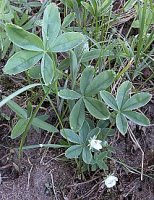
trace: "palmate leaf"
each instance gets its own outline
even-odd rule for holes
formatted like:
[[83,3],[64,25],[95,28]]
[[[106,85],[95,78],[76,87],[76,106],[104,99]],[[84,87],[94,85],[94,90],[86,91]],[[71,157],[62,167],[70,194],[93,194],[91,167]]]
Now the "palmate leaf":
[[14,54],[7,62],[3,69],[3,71],[5,74],[14,75],[20,73],[29,69],[32,67],[42,58],[43,54],[41,52],[37,52],[31,51],[21,50],[23,51],[20,51]]
[[85,107],[82,99],[78,100],[76,104],[74,106],[70,114],[69,120],[70,122],[71,129],[73,129],[75,131],[79,131],[81,128],[84,122],[85,118]]
[[[37,117],[33,119],[32,124],[34,126],[41,129],[45,130],[49,132],[58,132],[58,129],[53,126],[50,124],[46,122],[43,121],[46,120],[45,115],[43,115],[41,119],[41,117]],[[27,110],[26,110],[21,107],[16,103],[14,101],[10,100],[11,101],[7,102],[7,104],[11,110],[12,110],[21,118],[26,120],[27,118]]]
[[41,39],[39,37],[32,33],[30,33],[26,31],[22,28],[16,25],[12,24],[7,24],[6,27],[6,31],[9,38],[13,43],[21,48],[26,49],[24,50],[37,51],[43,51],[44,47],[43,48],[43,43]]
[[45,45],[47,49],[51,43],[52,44],[54,40],[55,40],[59,33],[61,25],[60,12],[59,14],[58,7],[57,8],[56,4],[52,3],[50,4],[46,7],[46,8],[44,12],[43,18],[42,33],[44,45]]
[[66,32],[68,33],[64,33],[57,37],[55,41],[54,42],[50,47],[51,52],[65,52],[74,48],[79,45],[84,41],[84,37],[81,33],[73,32]]
[[114,81],[115,73],[111,70],[105,70],[107,71],[102,72],[93,79],[86,89],[85,94],[87,96],[95,95],[96,94],[102,90],[104,90],[108,88],[113,82]]
[[102,102],[96,99],[90,97],[86,97],[85,99],[84,97],[84,102],[87,109],[91,115],[98,119],[108,119],[109,117],[109,112],[105,104]]
[[149,102],[152,97],[152,95],[146,92],[142,92],[134,95],[129,99],[128,99],[122,107],[123,112],[124,111],[127,111],[140,108],[141,107],[145,105]]
[[44,81],[46,85],[52,84],[51,83],[54,77],[55,68],[53,60],[51,59],[49,55],[45,53],[41,62],[41,73]]
[[82,96],[80,94],[75,91],[68,89],[63,89],[64,90],[60,90],[58,93],[58,97],[59,96],[64,99],[70,99],[71,100],[78,99]]
[[130,120],[139,125],[146,126],[150,124],[150,122],[148,118],[142,113],[140,113],[133,111],[124,111],[123,114]]

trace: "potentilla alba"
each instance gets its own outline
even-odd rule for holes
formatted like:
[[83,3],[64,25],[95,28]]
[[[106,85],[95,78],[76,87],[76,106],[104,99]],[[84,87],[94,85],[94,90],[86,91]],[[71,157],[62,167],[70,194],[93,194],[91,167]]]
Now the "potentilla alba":
[[118,180],[118,178],[112,175],[109,175],[105,180],[105,184],[107,188],[111,188],[116,185],[116,183]]
[[100,140],[95,139],[98,137],[96,136],[92,136],[94,137],[90,139],[89,142],[90,149],[95,149],[99,151],[101,148],[102,150],[102,143],[101,145],[102,141]]

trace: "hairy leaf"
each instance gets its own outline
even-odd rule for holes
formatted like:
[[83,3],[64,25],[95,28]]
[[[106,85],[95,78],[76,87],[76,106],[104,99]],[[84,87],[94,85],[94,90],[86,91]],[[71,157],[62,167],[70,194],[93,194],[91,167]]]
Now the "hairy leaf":
[[80,145],[74,145],[70,147],[65,151],[65,155],[66,157],[71,159],[72,158],[78,158],[82,151],[82,146]]
[[70,114],[70,115],[69,119],[71,128],[75,131],[79,131],[81,128],[84,122],[85,118],[85,109],[84,104],[82,99],[80,99],[74,106]]
[[123,114],[130,120],[139,125],[146,126],[150,124],[150,122],[148,118],[142,113],[140,113],[133,111],[124,111]]
[[60,30],[61,24],[60,14],[58,10],[58,8],[55,3],[50,3],[46,8],[44,12],[43,19],[42,32],[43,40],[44,44],[46,47],[47,48],[52,44],[58,35]]
[[78,99],[82,96],[80,94],[75,91],[68,89],[62,89],[64,90],[60,90],[58,93],[58,97],[59,96],[64,99],[68,99],[73,100],[74,99]]
[[118,108],[121,109],[121,108],[129,98],[129,92],[131,91],[129,91],[132,86],[132,85],[129,81],[125,81],[125,83],[124,81],[118,89],[117,92],[116,101],[117,99]]
[[94,75],[94,69],[90,67],[87,67],[87,69],[86,67],[82,73],[82,75],[80,81],[80,89],[82,94],[84,94],[86,90],[87,86],[88,87],[92,80]]
[[122,113],[118,113],[116,117],[116,125],[119,131],[124,135],[126,134],[128,126],[128,123],[125,117]]
[[137,109],[145,105],[151,100],[152,96],[152,95],[146,92],[142,92],[134,95],[129,99],[128,99],[122,107],[122,110],[125,111],[136,109]]
[[26,31],[22,28],[16,25],[12,24],[7,24],[6,27],[6,31],[9,38],[13,43],[21,48],[26,49],[24,50],[37,51],[43,51],[43,43],[41,39],[39,37],[32,33],[30,33]]
[[75,132],[70,129],[62,129],[60,132],[60,133],[64,138],[73,143],[75,143],[79,144],[80,142],[80,140],[79,135],[78,135],[75,133],[73,133]]
[[4,67],[3,71],[5,74],[14,75],[22,72],[27,70],[32,67],[42,58],[43,54],[39,52],[36,52],[23,50],[21,51],[20,51],[16,53],[9,59]]
[[101,90],[105,90],[106,89],[112,84],[114,80],[115,74],[112,70],[109,70],[102,72],[94,78],[88,86],[85,92],[85,95],[88,96],[94,95],[101,91]]
[[71,32],[66,32],[68,33],[64,33],[56,38],[55,42],[52,44],[50,48],[51,52],[65,52],[74,48],[80,44],[84,41],[84,37],[81,33]]
[[48,54],[44,54],[41,64],[41,73],[44,81],[46,85],[52,84],[51,83],[54,77],[54,73],[55,69],[53,60],[51,58]]
[[102,98],[108,106],[117,111],[118,109],[118,107],[115,99],[109,92],[105,91],[101,91],[100,94]]
[[85,105],[87,109],[91,115],[98,119],[108,119],[109,117],[109,112],[105,104],[102,102],[96,99],[89,97],[85,97],[87,98],[84,98]]

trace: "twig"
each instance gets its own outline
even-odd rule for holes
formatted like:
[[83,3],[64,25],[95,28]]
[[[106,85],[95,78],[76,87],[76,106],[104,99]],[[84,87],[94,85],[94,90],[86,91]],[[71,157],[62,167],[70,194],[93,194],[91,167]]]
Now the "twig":
[[53,191],[55,196],[55,199],[58,200],[56,190],[55,189],[53,176],[51,172],[50,172],[52,184]]
[[96,177],[92,179],[84,182],[74,184],[66,186],[68,187],[72,187],[82,185],[93,181],[101,177]]
[[141,147],[137,140],[130,127],[129,125],[128,127],[129,133],[132,140],[139,148],[142,154],[141,165],[141,182],[143,180],[143,176],[144,162],[144,152]]

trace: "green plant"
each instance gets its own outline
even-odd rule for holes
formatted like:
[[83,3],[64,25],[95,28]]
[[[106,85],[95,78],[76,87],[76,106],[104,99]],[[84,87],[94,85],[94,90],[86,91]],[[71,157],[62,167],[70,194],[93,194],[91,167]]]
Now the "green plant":
[[24,50],[19,51],[10,58],[4,68],[4,72],[10,75],[19,73],[27,70],[36,64],[41,59],[41,71],[42,77],[46,85],[50,84],[53,80],[55,71],[56,69],[56,65],[54,57],[54,52],[64,52],[69,50],[73,48],[83,42],[84,36],[79,33],[68,32],[60,35],[59,34],[61,26],[60,13],[59,15],[58,9],[54,4],[50,4],[46,9],[44,13],[43,21],[42,30],[43,41],[37,36],[33,34],[26,31],[20,27],[12,24],[6,24],[6,31],[9,38],[12,42]]
[[[14,126],[11,133],[11,138],[14,139],[22,135],[25,130],[26,127],[29,119],[31,116],[33,111],[31,103],[28,103],[27,108],[27,110],[22,108],[17,104],[13,101],[10,100],[7,104],[11,110],[13,110],[15,112],[19,119],[15,125]],[[54,133],[59,131],[56,128],[50,124],[46,122],[45,123],[46,117],[44,116],[38,116],[33,119],[32,124],[31,124],[33,128],[35,128],[38,132],[38,128],[41,129],[45,130],[49,132],[53,132]]]
[[66,89],[60,90],[58,94],[61,98],[69,100],[74,100],[78,99],[78,100],[73,107],[69,117],[70,121],[70,125],[73,130],[78,132],[81,128],[84,122],[85,118],[85,107],[91,115],[98,119],[104,119],[104,120],[109,118],[109,112],[105,104],[99,100],[93,97],[97,94],[102,90],[107,88],[113,83],[114,77],[114,71],[110,70],[105,71],[94,77],[94,69],[90,67],[87,67],[83,72],[80,81],[80,93],[69,89]]
[[[0,57],[3,59],[5,58],[7,53],[9,52],[9,56],[11,56],[15,52],[19,50],[17,46],[13,45],[12,47],[11,43],[10,39],[9,41],[5,29],[5,24],[8,23],[13,23],[21,27],[25,30],[29,30],[31,29],[34,31],[36,29],[37,21],[39,20],[40,10],[35,16],[31,16],[30,14],[32,5],[29,3],[25,1],[24,2],[20,1],[21,2],[17,1],[5,0],[4,1],[0,1],[0,29],[1,33],[0,38],[1,43],[0,52],[1,53]],[[37,4],[36,4],[35,6],[41,6]],[[34,5],[36,3],[35,1]]]
[[145,105],[149,102],[152,97],[153,96],[146,92],[143,92],[135,94],[131,97],[130,96],[130,90],[132,86],[132,84],[128,81],[124,81],[126,82],[123,82],[119,88],[118,87],[116,98],[113,97],[109,92],[105,91],[101,91],[100,94],[102,98],[107,105],[114,110],[115,110],[116,116],[116,125],[119,130],[124,136],[127,131],[128,125],[126,118],[130,120],[139,125],[146,126],[150,124],[150,123],[147,117],[142,113],[141,113],[134,111],[133,110],[137,109]]
[[[32,33],[27,32],[22,28],[16,25],[12,24],[6,24],[6,31],[9,38],[13,43],[24,50],[22,50],[14,54],[7,62],[3,70],[5,74],[14,75],[23,72],[29,69],[33,66],[41,59],[41,76],[45,84],[46,85],[50,85],[54,81],[56,81],[57,74],[54,72],[58,72],[56,68],[57,63],[56,60],[56,54],[54,53],[68,51],[73,48],[80,44],[84,41],[84,37],[81,33],[69,32],[61,34],[61,23],[60,14],[56,5],[54,4],[49,4],[45,9],[43,18],[42,31],[43,41],[36,35]],[[1,102],[0,106],[2,106],[17,95],[26,90],[38,85],[42,86],[45,94],[40,102],[34,111],[31,110],[31,116],[24,116],[25,119],[20,119],[15,127],[14,136],[19,135],[18,130],[19,125],[25,124],[22,131],[22,138],[20,147],[20,151],[25,140],[28,131],[30,127],[34,122],[38,111],[40,107],[52,89],[51,86],[49,88],[45,88],[43,83],[41,84],[32,84],[21,89],[17,91],[13,94],[6,98]]]
[[[1,26],[2,30],[2,39],[6,39],[9,44],[4,52],[4,56],[7,51],[11,42],[15,48],[15,54],[9,58],[3,69],[4,74],[13,75],[21,73],[28,79],[28,85],[23,87],[2,100],[0,103],[0,107],[6,104],[17,114],[17,121],[11,132],[11,138],[14,139],[21,135],[20,150],[39,147],[66,148],[65,156],[70,159],[75,158],[76,163],[88,169],[96,170],[98,168],[104,170],[108,170],[107,159],[111,157],[112,148],[108,143],[108,137],[113,136],[116,128],[125,136],[128,128],[128,120],[143,126],[149,125],[149,120],[142,112],[133,111],[147,104],[151,100],[151,95],[146,92],[141,92],[137,93],[135,89],[131,91],[132,84],[131,81],[135,76],[135,70],[139,72],[144,68],[139,65],[149,64],[146,59],[151,58],[153,50],[149,50],[153,40],[153,33],[151,29],[153,12],[153,8],[148,0],[140,4],[136,1],[128,0],[124,6],[124,11],[128,11],[134,6],[138,5],[137,13],[127,35],[120,34],[115,25],[118,19],[122,19],[120,15],[113,12],[114,1],[110,0],[101,1],[97,0],[84,1],[62,0],[64,4],[64,18],[62,23],[57,5],[47,2],[42,4],[38,13],[35,17],[30,20],[27,13],[36,2],[20,1],[27,10],[21,10],[22,15],[18,14],[20,10],[12,12],[8,12],[10,19],[5,20],[8,16],[0,13]],[[35,130],[42,129],[54,133],[58,131],[59,126],[61,135],[66,141],[62,140],[62,144],[40,144],[24,147],[23,146],[29,130],[32,126]],[[35,109],[33,108],[31,99],[28,99],[28,103],[26,109],[22,108],[11,99],[28,90],[32,90],[35,87],[39,87],[38,98],[40,102],[35,104]],[[48,119],[38,115],[39,110],[45,100],[48,100],[58,119],[55,127],[45,121]],[[110,91],[115,91],[116,87],[115,81],[128,80],[123,82],[117,90],[116,97],[113,96]],[[140,31],[133,37],[129,36],[130,31],[135,27]],[[31,26],[36,18],[37,20],[36,25],[39,31],[39,35]],[[4,1],[1,8],[9,6],[15,9],[8,1]],[[40,17],[44,11],[43,19]],[[131,68],[134,63],[135,68]]]
[[[85,164],[90,164],[93,169],[93,170],[97,168],[98,167],[105,170],[108,168],[106,164],[105,163],[106,158],[109,153],[107,152],[108,148],[108,145],[107,145],[105,140],[102,139],[101,132],[102,132],[100,128],[98,127],[91,129],[87,121],[86,120],[83,124],[82,128],[80,129],[79,134],[75,133],[73,130],[69,129],[64,129],[60,132],[63,137],[72,144],[65,152],[65,156],[70,159],[75,158],[79,158],[79,160],[83,160]],[[104,148],[104,152],[99,152],[100,148],[101,149]],[[98,138],[101,138],[101,140],[96,139]]]

